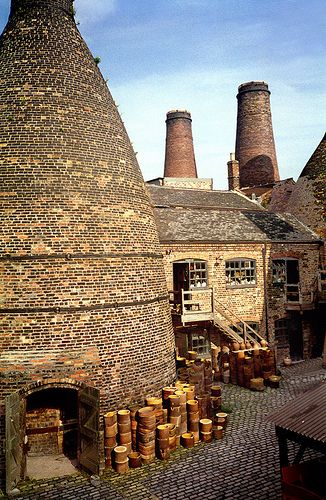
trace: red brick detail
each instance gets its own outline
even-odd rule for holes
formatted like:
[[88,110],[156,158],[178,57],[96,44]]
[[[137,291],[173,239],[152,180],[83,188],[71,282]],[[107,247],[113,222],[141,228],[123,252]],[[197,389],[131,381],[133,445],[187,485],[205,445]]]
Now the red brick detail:
[[167,112],[166,127],[166,145],[165,154],[164,177],[174,177],[197,178],[197,173],[194,150],[191,124],[192,122],[190,113],[186,111],[180,111],[179,110]]
[[249,82],[239,86],[237,98],[238,100],[238,108],[236,142],[236,158],[239,162],[240,166],[240,186],[245,187],[273,183],[279,180],[279,176],[273,132],[270,105],[270,93],[268,86],[265,82]]

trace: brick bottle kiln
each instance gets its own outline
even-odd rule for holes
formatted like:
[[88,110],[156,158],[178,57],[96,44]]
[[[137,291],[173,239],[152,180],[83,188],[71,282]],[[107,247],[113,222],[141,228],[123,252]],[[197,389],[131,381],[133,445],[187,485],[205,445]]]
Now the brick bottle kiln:
[[39,408],[58,406],[70,421],[77,421],[78,463],[91,472],[99,471],[101,451],[100,413],[158,391],[162,385],[170,383],[175,373],[173,335],[161,254],[151,207],[134,153],[114,102],[101,75],[74,22],[72,0],[12,0],[9,20],[0,41],[0,102],[1,112],[0,135],[1,156],[0,249],[1,272],[0,325],[0,416],[0,470],[2,478],[7,477],[7,491],[13,488],[24,471],[24,452],[26,408],[34,412]]
[[279,176],[273,132],[270,105],[270,94],[267,83],[260,81],[252,81],[240,85],[238,89],[238,93],[237,97],[238,101],[237,126],[236,139],[236,158],[239,162],[240,182],[240,188],[270,184],[272,184],[279,180]]

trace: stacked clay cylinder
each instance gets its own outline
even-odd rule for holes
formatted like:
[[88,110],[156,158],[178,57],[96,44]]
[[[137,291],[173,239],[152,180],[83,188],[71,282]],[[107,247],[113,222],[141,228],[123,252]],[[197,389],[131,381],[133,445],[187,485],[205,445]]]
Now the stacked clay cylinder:
[[198,394],[204,392],[205,388],[204,375],[204,360],[201,359],[197,357],[189,367],[189,383],[195,386],[196,392]]
[[112,467],[112,456],[114,448],[117,446],[117,442],[116,438],[117,436],[117,411],[108,411],[104,416],[104,431],[105,459],[105,463],[106,467]]
[[262,366],[262,375],[266,384],[267,385],[268,385],[268,381],[270,376],[275,375],[275,355],[273,349],[264,348],[261,350]]
[[116,471],[116,472],[121,473],[119,474],[125,473],[129,470],[129,466],[128,451],[127,447],[122,445],[121,445],[114,447],[113,453],[114,467]]
[[186,401],[187,395],[185,391],[181,388],[177,390],[176,389],[175,394],[178,398],[179,396],[180,404],[180,435],[186,432],[187,432],[187,412]]
[[155,449],[156,427],[156,418],[153,407],[149,406],[138,409],[137,418],[138,422],[137,433],[137,448],[140,453],[141,457],[143,463],[148,463],[155,459]]
[[[180,400],[180,396],[176,394],[171,394],[173,395],[169,395],[168,421],[175,426],[176,430],[177,441],[178,441],[180,437],[181,421],[181,413]],[[175,392],[179,392],[181,391],[177,391]]]
[[225,412],[218,412],[215,414],[214,421],[214,427],[221,426],[223,430],[223,432],[226,428],[228,419],[228,414]]
[[129,406],[130,415],[131,427],[132,448],[132,449],[135,453],[137,450],[137,429],[138,425],[137,418],[137,414],[139,407],[137,406]]
[[188,431],[193,433],[194,437],[194,441],[195,443],[199,442],[199,423],[200,417],[199,412],[198,401],[196,400],[189,400],[187,401]]
[[206,393],[210,393],[210,391],[212,384],[213,372],[212,368],[212,364],[210,360],[206,359],[204,361],[204,392]]
[[222,402],[221,391],[221,386],[217,385],[213,385],[212,387],[211,385],[210,405],[210,415],[214,415],[216,412],[220,410]]
[[251,356],[246,355],[244,359],[244,364],[243,368],[244,374],[244,385],[246,388],[250,388],[250,380],[255,377],[254,376],[254,370],[253,357]]
[[131,425],[130,410],[126,409],[122,409],[117,412],[118,439],[119,444],[126,447],[129,455],[132,450],[132,438]]
[[213,423],[211,419],[203,418],[199,420],[200,438],[201,442],[210,443],[212,440],[212,431]]
[[163,406],[163,402],[162,398],[156,397],[149,397],[145,398],[146,406],[152,407],[155,415],[156,421],[156,425],[162,424],[166,422],[167,420],[167,412],[164,411]]
[[[170,456],[170,431],[172,428],[172,426],[168,424],[159,424],[156,429],[156,457],[162,460],[168,460]],[[172,448],[175,449],[175,446]]]

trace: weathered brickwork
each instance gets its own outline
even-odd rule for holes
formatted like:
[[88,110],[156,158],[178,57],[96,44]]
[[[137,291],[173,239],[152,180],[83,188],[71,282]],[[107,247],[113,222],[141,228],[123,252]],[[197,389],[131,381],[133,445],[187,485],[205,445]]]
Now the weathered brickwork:
[[248,82],[239,86],[237,98],[238,100],[238,107],[236,141],[236,158],[239,162],[240,170],[240,187],[253,186],[272,183],[279,180],[278,168],[273,134],[272,121],[270,107],[270,93],[268,86],[265,82]]
[[164,177],[170,177],[197,178],[197,173],[192,134],[191,122],[192,122],[190,113],[187,111],[174,110],[167,113],[166,124],[166,145],[165,154]]
[[[143,398],[145,392],[154,392],[172,381],[175,373],[174,340],[161,253],[152,208],[135,155],[115,104],[95,62],[78,31],[72,13],[72,0],[18,0],[12,2],[11,15],[0,41],[0,105],[1,113],[0,136],[1,157],[0,162],[1,207],[0,216],[0,407],[4,415],[4,397],[37,381],[59,381],[66,378],[98,387],[101,395],[100,405],[102,413],[113,407]],[[1,417],[0,468],[4,478],[4,428]]]
[[204,179],[202,178],[186,178],[168,177],[164,177],[163,180],[162,185],[168,187],[175,187],[181,189],[194,189],[207,190],[211,190],[213,186],[213,182],[211,178]]
[[45,408],[26,412],[26,430],[41,429],[52,427],[56,427],[56,430],[52,430],[44,433],[30,433],[28,439],[29,455],[56,454],[62,453],[62,431],[59,431],[60,421],[60,411],[55,409],[48,409]]
[[[301,243],[245,244],[193,244],[185,242],[181,244],[161,242],[163,246],[165,271],[169,290],[173,290],[173,262],[186,259],[203,260],[207,262],[208,279],[207,286],[213,288],[213,295],[216,300],[226,306],[243,320],[257,322],[260,327],[260,333],[273,344],[275,339],[275,321],[284,318],[288,318],[284,288],[273,285],[272,272],[272,259],[298,258],[299,267],[300,289],[303,304],[311,304],[311,292],[316,288],[316,270],[318,269],[320,245],[316,243],[310,244]],[[243,287],[230,288],[226,283],[225,260],[240,258],[253,259],[256,264],[256,284]],[[311,354],[313,336],[311,321],[307,321],[303,329],[303,352],[304,358],[308,358]],[[278,354],[283,357],[289,354],[289,347]],[[299,309],[295,313],[301,318],[302,314]],[[304,319],[309,312],[304,312]],[[217,301],[214,306],[218,306]]]

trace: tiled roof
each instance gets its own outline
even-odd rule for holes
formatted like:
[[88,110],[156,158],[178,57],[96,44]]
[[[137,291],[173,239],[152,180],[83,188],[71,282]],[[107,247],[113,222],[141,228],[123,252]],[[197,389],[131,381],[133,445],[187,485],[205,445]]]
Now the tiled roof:
[[146,184],[153,202],[155,206],[182,207],[196,207],[217,208],[224,209],[228,208],[233,209],[244,209],[264,211],[262,207],[241,194],[233,191],[221,191],[213,190],[209,191],[192,189],[182,189],[172,188],[150,185]]
[[251,210],[235,210],[188,208],[162,208],[156,207],[155,216],[158,228],[160,241],[196,241],[200,242],[215,241],[227,241],[231,242],[238,241],[283,241],[288,242],[317,241],[316,235],[294,217],[287,214],[278,215],[270,212]]

